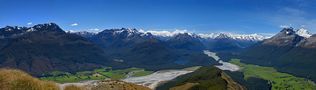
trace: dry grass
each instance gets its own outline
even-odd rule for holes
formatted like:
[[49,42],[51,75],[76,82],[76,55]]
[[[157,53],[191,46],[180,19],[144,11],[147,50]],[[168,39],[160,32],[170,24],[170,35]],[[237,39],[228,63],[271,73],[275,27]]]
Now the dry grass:
[[124,81],[114,80],[103,80],[105,81],[98,82],[97,86],[90,86],[91,88],[91,90],[151,90],[150,88],[139,85],[134,84],[125,82]]
[[88,90],[83,87],[74,85],[69,85],[67,86],[66,87],[65,85],[64,90]]
[[0,86],[1,90],[59,90],[59,88],[54,82],[44,81],[39,80],[22,71],[14,69],[0,69]]
[[[33,77],[30,75],[20,70],[12,69],[0,69],[0,90],[60,90],[59,86],[54,82],[47,81],[43,81]],[[98,83],[98,85],[81,86],[69,85],[64,87],[63,90],[151,90],[148,88],[143,86],[137,85],[130,83],[125,82],[116,80],[110,80],[108,81],[102,81]]]

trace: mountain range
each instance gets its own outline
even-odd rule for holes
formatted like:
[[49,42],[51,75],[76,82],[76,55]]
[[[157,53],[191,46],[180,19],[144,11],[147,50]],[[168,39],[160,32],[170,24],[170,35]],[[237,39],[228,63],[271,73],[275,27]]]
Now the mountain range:
[[197,34],[184,32],[163,34],[155,32],[146,32],[141,30],[125,28],[117,29],[106,29],[98,33],[86,32],[69,32],[62,30],[56,23],[48,23],[44,24],[39,24],[32,27],[27,27],[7,26],[0,29],[0,67],[18,68],[28,72],[34,75],[40,75],[43,73],[58,70],[72,72],[92,69],[106,66],[116,68],[138,67],[156,71],[157,70],[175,68],[182,68],[192,66],[206,66],[220,64],[203,54],[202,50],[208,50],[217,52],[234,53],[227,55],[222,59],[235,58],[240,58],[241,62],[267,66],[272,66],[283,72],[287,72],[299,76],[305,77],[315,81],[316,73],[313,69],[316,62],[314,59],[316,55],[316,35],[312,35],[305,29],[284,28],[277,34],[269,38],[257,34],[245,35],[241,35],[225,33]]
[[104,65],[109,64],[113,61],[108,60],[104,54],[102,48],[87,40],[87,39],[77,35],[64,32],[59,26],[53,23],[48,23],[46,24],[42,24],[36,25],[32,27],[12,27],[8,26],[0,29],[1,42],[0,49],[1,49],[0,56],[1,67],[5,67],[16,68],[29,72],[33,74],[39,74],[50,71],[55,70],[74,71],[82,69],[83,70],[92,69]]
[[282,72],[285,72],[293,74],[297,76],[299,76],[311,79],[311,80],[316,81],[316,71],[314,70],[316,62],[315,57],[316,59],[316,52],[315,54],[316,46],[315,48],[316,40],[316,35],[311,35],[307,30],[303,29],[294,30],[293,28],[283,28],[279,33],[272,37],[268,39],[262,41],[253,46],[250,47],[239,55],[236,56],[243,59],[242,61],[248,63],[267,66],[272,66],[276,68]]
[[0,67],[18,68],[28,72],[34,75],[39,75],[43,73],[56,70],[74,72],[74,71],[91,69],[99,67],[109,66],[115,68],[138,67],[154,70],[159,70],[169,68],[180,68],[199,65],[208,65],[217,64],[216,60],[212,60],[201,51],[208,48],[203,40],[210,40],[202,38],[198,35],[189,33],[180,33],[166,39],[162,39],[150,33],[144,33],[134,29],[120,28],[122,29],[106,29],[99,33],[81,32],[74,33],[66,32],[60,28],[56,23],[47,23],[45,24],[40,24],[30,27],[7,26],[3,28],[0,28]]
[[[111,67],[115,69],[127,68],[132,67],[143,68],[147,70],[156,71],[166,69],[173,69],[184,68],[194,66],[201,66],[220,65],[217,61],[204,54],[202,50],[207,50],[217,52],[223,61],[228,61],[233,58],[238,58],[243,63],[273,67],[280,72],[288,73],[300,77],[316,81],[316,71],[314,70],[316,62],[316,35],[313,35],[303,28],[295,29],[290,27],[284,28],[278,33],[272,37],[268,37],[257,34],[242,34],[220,33],[200,34],[185,32],[170,32],[146,31],[128,28],[112,29],[106,29],[100,32],[90,32],[86,31],[78,32],[70,32],[64,30],[54,23],[45,23],[36,25],[29,27],[7,26],[0,29],[0,68],[16,68],[27,72],[35,76],[40,76],[47,72],[56,71],[76,72],[78,71],[91,70],[102,67]],[[205,82],[201,77],[220,82],[220,86],[213,88],[225,88],[230,87],[229,82],[223,78],[218,78],[223,76],[222,71],[216,68],[212,68],[218,73],[204,73],[209,71],[207,69],[179,77],[165,85],[175,88],[185,88],[188,84],[191,88],[207,88],[206,84],[218,85],[217,83]],[[229,76],[239,79],[246,85],[246,88],[255,88],[263,86],[266,88],[271,88],[271,86],[266,86],[268,81],[259,79],[252,79],[248,81],[242,81],[242,76],[233,74],[228,72]],[[232,85],[239,86],[234,88],[244,89],[241,85]],[[249,85],[255,82],[259,85]],[[205,77],[210,75],[213,77]]]
[[[265,39],[269,38],[269,36],[266,36],[258,34],[243,34],[223,33],[213,33],[205,34],[195,33],[191,33],[183,31],[177,31],[177,30],[172,32],[168,31],[148,31],[133,29],[126,28],[122,28],[120,29],[107,29],[100,32],[92,32],[82,31],[76,32],[72,31],[68,31],[69,33],[73,33],[87,38],[92,38],[92,36],[96,36],[100,33],[104,33],[104,31],[111,31],[116,30],[115,34],[123,33],[127,33],[129,35],[139,34],[141,36],[139,37],[144,37],[149,36],[150,38],[154,38],[159,40],[162,41],[172,42],[173,41],[181,41],[182,38],[183,40],[184,41],[190,41],[194,39],[195,39],[195,42],[200,43],[202,43],[202,45],[197,46],[202,49],[210,49],[216,51],[223,51],[227,50],[231,51],[234,49],[240,49],[248,47],[256,43]],[[224,46],[224,47],[221,46],[225,45]]]

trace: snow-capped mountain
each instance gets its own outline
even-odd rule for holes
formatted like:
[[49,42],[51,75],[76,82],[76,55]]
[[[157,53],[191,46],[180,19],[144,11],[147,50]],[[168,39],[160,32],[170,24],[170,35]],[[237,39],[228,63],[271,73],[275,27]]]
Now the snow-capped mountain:
[[111,36],[125,38],[129,39],[133,37],[150,37],[151,39],[152,35],[151,33],[147,33],[141,32],[136,29],[126,28],[122,28],[120,29],[107,29],[102,31],[96,34],[99,35],[103,35],[101,34],[105,35],[106,34]]
[[78,32],[72,31],[67,31],[67,33],[73,33],[81,36],[86,38],[91,37],[97,34],[96,32],[80,31]]
[[[244,34],[222,33],[218,33],[200,34],[192,33],[185,30],[165,31],[148,31],[133,29],[126,28],[122,28],[120,29],[107,29],[95,34],[91,34],[86,32],[74,33],[76,34],[87,38],[97,43],[102,43],[101,47],[102,45],[103,47],[118,46],[126,46],[139,43],[139,42],[150,41],[154,41],[163,42],[167,44],[173,48],[183,48],[193,50],[207,49],[216,50],[223,50],[229,47],[228,51],[229,50],[233,50],[231,49],[237,50],[241,48],[245,48],[265,39],[270,38],[265,36],[257,34]],[[217,47],[222,47],[220,48]]]
[[204,46],[202,41],[200,37],[198,35],[190,33],[181,33],[177,34],[171,38],[167,40],[167,42],[171,47],[180,49],[195,50],[200,51],[205,49],[205,46]]
[[284,46],[293,46],[298,47],[296,46],[301,46],[303,45],[301,44],[306,44],[302,46],[308,46],[309,47],[314,40],[315,42],[314,38],[311,33],[309,33],[307,29],[302,28],[295,30],[295,29],[291,27],[286,27],[288,28],[283,28],[279,33],[270,38],[263,41],[263,44],[271,45]]
[[0,38],[7,38],[21,35],[22,34],[25,32],[26,32],[27,28],[25,27],[21,27],[13,26],[15,27],[11,26],[7,26],[3,28],[0,28]]
[[127,28],[121,28],[119,29],[106,29],[102,31],[98,32],[83,31],[79,31],[69,30],[65,32],[70,33],[71,33],[79,35],[85,37],[89,37],[99,34],[107,34],[111,36],[120,35],[125,35],[123,36],[127,38],[130,37],[134,35],[143,36],[152,36],[152,34],[148,32],[146,32],[138,31],[137,29]]
[[[140,32],[144,32],[153,34],[154,36],[166,38],[170,37],[174,37],[175,35],[180,34],[188,33],[188,34],[193,36],[196,35],[201,38],[205,39],[209,39],[224,38],[228,38],[237,40],[241,40],[256,41],[260,41],[268,38],[271,36],[266,36],[258,34],[242,34],[226,33],[211,33],[207,34],[195,33],[188,32],[187,30],[183,30],[167,31],[148,31],[140,30]],[[226,37],[223,37],[224,36]]]
[[3,28],[0,28],[0,38],[10,38],[20,36],[24,34],[32,32],[41,31],[45,32],[49,31],[64,32],[57,24],[53,23],[46,23],[44,24],[39,24],[32,27],[25,27],[11,26],[7,26]]
[[308,30],[304,28],[301,28],[297,30],[296,33],[298,35],[303,37],[308,38],[313,35],[309,32],[308,31]]
[[182,30],[168,31],[158,31],[150,30],[146,31],[142,30],[139,30],[139,32],[146,33],[150,33],[155,36],[162,37],[172,37],[176,35],[180,34],[189,33],[187,34],[191,35],[193,34],[186,31],[188,30]]
[[210,39],[219,39],[228,38],[237,40],[241,40],[254,41],[259,41],[269,38],[269,36],[265,36],[258,34],[241,34],[225,33],[212,33],[208,34],[198,34],[201,38]]
[[[23,70],[35,75],[42,75],[42,73],[55,70],[62,71],[68,71],[85,70],[93,68],[102,64],[108,64],[107,61],[112,62],[108,58],[104,56],[103,50],[95,44],[85,38],[74,34],[70,34],[65,32],[57,25],[53,23],[47,23],[43,24],[38,24],[32,27],[26,27],[8,26],[4,28],[0,28],[0,37],[4,37],[0,39],[0,52],[1,62],[0,67],[6,67],[15,68]],[[56,63],[60,64],[55,67]],[[81,62],[80,64],[77,62]],[[10,58],[15,57],[17,58]]]
[[263,44],[268,45],[284,46],[294,46],[300,42],[300,41],[304,39],[303,37],[298,35],[294,30],[294,28],[283,28],[279,33],[272,37],[263,41]]
[[293,73],[294,75],[303,76],[305,75],[306,78],[311,78],[316,81],[315,66],[316,62],[315,58],[316,54],[315,52],[316,48],[316,36],[315,34],[311,36],[310,35],[306,29],[295,29],[291,27],[284,27],[281,31],[272,37],[268,39],[263,40],[262,43],[259,43],[253,46],[246,49],[245,50],[241,55],[242,60],[247,63],[251,63],[260,65],[273,66],[279,68],[280,71],[285,72]]

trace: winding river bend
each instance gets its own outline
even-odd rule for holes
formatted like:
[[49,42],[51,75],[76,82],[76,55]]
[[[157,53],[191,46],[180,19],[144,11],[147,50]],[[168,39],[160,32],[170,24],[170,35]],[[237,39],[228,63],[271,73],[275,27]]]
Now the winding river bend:
[[[193,70],[187,70],[181,69],[183,70],[164,70],[158,71],[152,74],[144,76],[138,77],[128,77],[124,79],[122,79],[123,81],[136,84],[141,85],[148,87],[152,89],[154,89],[160,84],[163,82],[171,80],[181,75],[183,75],[195,71]],[[222,70],[237,71],[241,68],[238,66],[237,65],[222,61],[219,56],[217,56],[215,52],[211,52],[207,50],[204,50],[203,53],[214,59],[222,65],[218,65],[214,66]],[[67,85],[75,85],[82,86],[90,84],[94,84],[96,82],[100,80],[87,80],[89,81],[84,81],[76,83],[68,83],[60,84],[61,89]]]
[[240,67],[234,64],[222,61],[221,59],[220,61],[220,57],[215,54],[217,53],[213,52],[210,52],[209,50],[205,50],[203,51],[204,53],[205,54],[214,59],[221,64],[223,65],[218,65],[214,66],[222,70],[236,71],[240,70]]
[[[144,76],[136,77],[128,77],[121,80],[123,81],[136,84],[139,85],[145,86],[151,88],[151,89],[155,89],[158,85],[162,83],[173,79],[181,75],[183,75],[195,71],[193,70],[188,70],[182,69],[180,70],[163,70],[155,72],[152,74]],[[87,81],[83,81],[75,83],[69,83],[59,84],[60,88],[63,90],[64,87],[68,85],[74,85],[79,86],[92,85],[97,84],[95,83],[101,80],[89,80]]]
[[161,70],[163,71],[158,71],[152,74],[146,76],[136,77],[132,77],[124,79],[123,80],[123,81],[132,83],[145,86],[151,88],[151,89],[155,89],[160,83],[171,80],[181,75],[183,75],[194,71],[184,70]]

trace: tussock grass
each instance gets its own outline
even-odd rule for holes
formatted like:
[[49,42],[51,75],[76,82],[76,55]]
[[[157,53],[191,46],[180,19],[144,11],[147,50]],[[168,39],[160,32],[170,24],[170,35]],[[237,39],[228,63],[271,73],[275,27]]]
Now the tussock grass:
[[91,85],[88,87],[91,87],[91,90],[151,90],[150,88],[139,85],[134,84],[118,80],[105,80],[98,82],[96,86]]
[[[0,69],[0,90],[59,90],[61,89],[55,82],[39,80],[40,79],[35,78],[28,74],[20,70],[14,69]],[[68,85],[63,88],[63,90],[150,90],[149,88],[138,85],[117,80],[110,80],[108,81],[102,81],[98,83],[98,85],[79,86],[73,85]]]
[[66,87],[65,85],[64,90],[88,90],[83,87],[74,85],[69,85],[67,86]]
[[0,86],[1,90],[59,90],[59,88],[56,83],[48,81],[42,81],[36,78],[35,78],[28,74],[20,70],[12,69],[0,69]]

